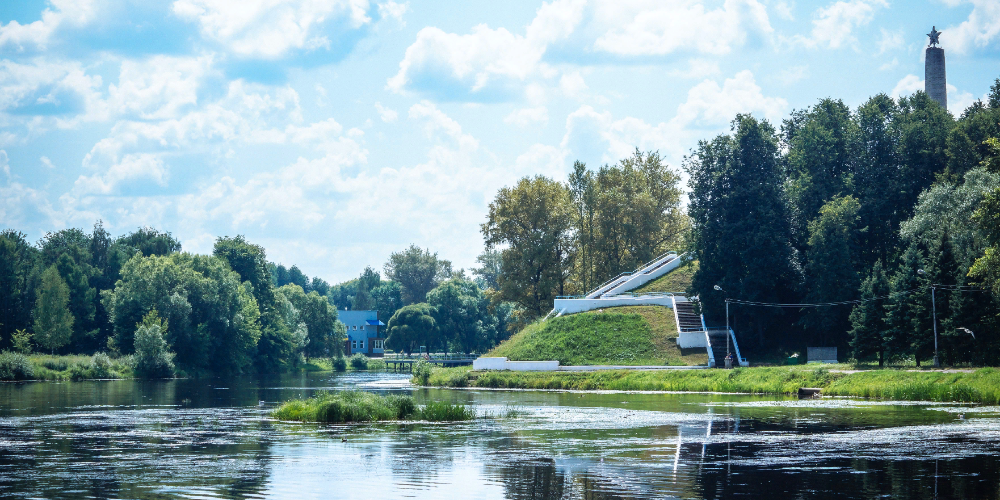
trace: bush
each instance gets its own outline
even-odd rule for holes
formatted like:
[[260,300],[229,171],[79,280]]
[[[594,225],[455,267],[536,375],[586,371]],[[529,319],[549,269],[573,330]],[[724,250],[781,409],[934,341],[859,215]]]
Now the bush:
[[387,365],[385,361],[380,359],[369,359],[368,362],[367,369],[370,371],[384,371],[387,369]]
[[357,370],[366,370],[368,367],[368,358],[364,355],[360,353],[357,353],[350,357],[349,362],[352,369]]
[[419,385],[427,385],[429,379],[430,379],[432,367],[430,363],[425,360],[418,360],[413,366],[413,381]]
[[0,355],[0,380],[26,380],[35,378],[34,368],[28,357],[20,353],[4,351]]
[[63,358],[53,357],[46,357],[41,360],[40,363],[41,366],[49,370],[60,372],[65,371],[69,368],[69,364],[67,360]]
[[113,363],[109,356],[106,353],[100,352],[93,355],[90,362],[91,378],[99,379],[114,378],[118,375],[114,373]]
[[174,367],[172,362],[173,354],[168,352],[166,343],[161,334],[159,325],[153,324],[143,324],[138,327],[135,334],[135,371],[137,376],[145,378],[164,378],[172,376]]
[[332,358],[331,363],[333,370],[338,372],[342,372],[346,371],[347,367],[347,363],[346,359],[342,356],[339,356]]
[[12,335],[12,343],[15,351],[26,355],[31,353],[32,349],[32,333],[26,331],[22,329],[18,329]]

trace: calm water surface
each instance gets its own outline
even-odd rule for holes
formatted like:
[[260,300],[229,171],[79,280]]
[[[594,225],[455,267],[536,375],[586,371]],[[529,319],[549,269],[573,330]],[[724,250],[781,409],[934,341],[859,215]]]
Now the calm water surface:
[[[104,381],[99,382],[0,384],[0,498],[296,498],[353,499],[383,498],[508,499],[733,498],[1000,498],[1000,408],[939,404],[878,403],[845,399],[800,400],[730,395],[540,392],[411,389],[404,374],[322,374],[256,380]],[[503,415],[516,408],[517,418],[486,418],[459,424],[369,424],[340,426],[282,423],[269,418],[270,409],[288,399],[347,388],[412,393],[418,401],[443,400],[471,404],[480,415]]]

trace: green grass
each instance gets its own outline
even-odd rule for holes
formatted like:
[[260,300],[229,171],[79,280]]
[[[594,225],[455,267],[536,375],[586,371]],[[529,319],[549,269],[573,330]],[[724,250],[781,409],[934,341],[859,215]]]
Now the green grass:
[[805,366],[739,368],[731,370],[671,370],[649,371],[615,370],[588,372],[551,372],[471,371],[467,368],[438,368],[433,370],[427,384],[432,386],[535,389],[712,392],[726,392],[756,394],[795,394],[800,387],[820,387],[823,395],[895,400],[911,400],[1000,404],[1000,369],[985,368],[972,372],[949,373],[928,371],[874,370],[851,373],[830,372],[827,367]]
[[682,352],[676,345],[677,331],[672,309],[660,306],[628,306],[611,308],[553,318],[546,321],[533,323],[492,350],[485,356],[506,357],[513,361],[558,360],[563,365],[613,364],[628,365],[698,365],[707,363],[707,355],[703,349]]
[[651,292],[686,292],[690,285],[694,274],[698,268],[698,261],[692,261],[681,265],[681,266],[662,277],[647,283],[640,287],[631,291],[636,293]]
[[333,423],[411,420],[442,421],[458,421],[476,418],[473,410],[463,405],[457,405],[441,402],[433,402],[421,407],[415,404],[412,397],[401,395],[388,395],[384,396],[360,391],[344,391],[346,392],[326,393],[309,399],[288,401],[271,414],[280,420],[310,422]]
[[134,377],[132,357],[111,358],[105,354],[99,353],[93,356],[79,355],[57,355],[35,354],[26,356],[14,353],[4,352],[0,358],[0,380],[67,380],[108,379],[122,379]]

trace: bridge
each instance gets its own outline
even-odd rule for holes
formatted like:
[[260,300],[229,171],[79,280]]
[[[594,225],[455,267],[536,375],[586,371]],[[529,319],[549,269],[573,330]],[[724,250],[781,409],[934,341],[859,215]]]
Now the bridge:
[[420,354],[408,355],[400,353],[388,354],[382,358],[386,365],[395,371],[407,371],[411,372],[415,363],[422,360],[435,365],[445,367],[471,365],[477,357],[460,354]]

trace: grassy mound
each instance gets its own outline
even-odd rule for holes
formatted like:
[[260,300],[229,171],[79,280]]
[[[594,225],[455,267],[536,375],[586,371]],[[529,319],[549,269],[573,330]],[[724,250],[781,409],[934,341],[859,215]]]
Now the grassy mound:
[[475,412],[463,405],[454,405],[442,402],[432,402],[422,407],[417,406],[411,396],[391,395],[384,396],[358,391],[340,392],[322,394],[306,400],[295,400],[287,402],[271,414],[280,420],[310,422],[333,423],[405,420],[450,421],[468,420],[475,417]]
[[698,268],[698,261],[692,261],[682,265],[664,276],[647,283],[636,289],[631,291],[635,293],[652,292],[686,292],[690,286],[694,274]]
[[604,309],[554,318],[541,323],[533,323],[494,349],[485,356],[506,357],[513,361],[558,360],[563,365],[613,364],[620,365],[695,365],[707,363],[707,354],[703,349],[682,352],[676,345],[677,330],[672,310],[661,306],[628,306]]

